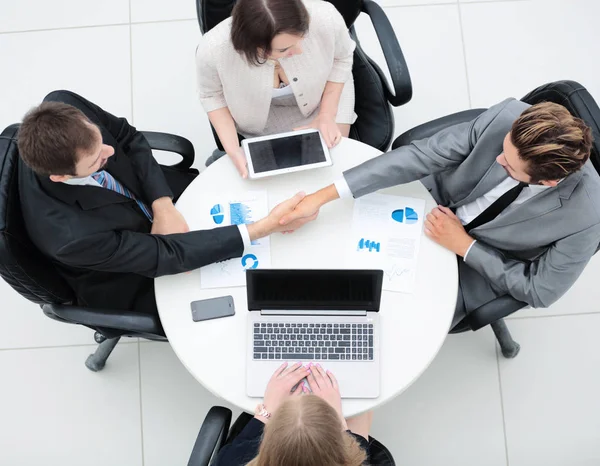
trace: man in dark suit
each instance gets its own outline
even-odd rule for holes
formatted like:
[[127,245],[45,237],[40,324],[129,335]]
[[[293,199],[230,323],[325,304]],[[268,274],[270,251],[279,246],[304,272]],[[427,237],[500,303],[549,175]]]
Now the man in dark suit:
[[305,221],[284,228],[279,226],[279,219],[291,210],[305,196],[301,193],[274,208],[268,216],[251,225],[234,226],[190,232],[186,222],[173,203],[197,174],[184,173],[158,165],[144,136],[123,118],[117,118],[82,97],[67,91],[55,91],[47,96],[42,104],[27,113],[19,130],[18,141],[20,157],[18,180],[22,211],[27,230],[33,243],[56,264],[57,268],[75,292],[80,306],[156,313],[153,279],[159,276],[189,271],[208,264],[240,256],[251,241],[278,231],[296,229]]

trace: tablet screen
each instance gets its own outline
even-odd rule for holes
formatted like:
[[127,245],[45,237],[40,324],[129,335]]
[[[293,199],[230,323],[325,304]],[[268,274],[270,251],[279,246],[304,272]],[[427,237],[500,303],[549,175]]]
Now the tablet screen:
[[276,170],[301,166],[324,162],[326,159],[321,142],[320,136],[318,132],[312,132],[263,141],[247,143],[254,170],[255,173],[261,173]]

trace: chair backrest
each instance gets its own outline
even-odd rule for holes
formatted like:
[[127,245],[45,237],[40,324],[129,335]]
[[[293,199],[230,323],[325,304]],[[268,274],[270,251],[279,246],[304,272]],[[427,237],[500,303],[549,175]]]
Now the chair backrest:
[[[322,0],[328,1],[334,5],[343,17],[357,44],[354,55],[353,74],[355,89],[355,112],[358,117],[350,132],[350,137],[383,151],[387,150],[391,143],[394,132],[394,119],[392,110],[384,90],[385,77],[375,62],[368,57],[361,48],[352,26],[362,10],[363,0]],[[203,34],[209,31],[215,26],[229,17],[237,0],[196,0],[197,13],[200,29]],[[217,146],[222,149],[220,142],[216,134],[213,130]]]
[[[10,286],[27,299],[38,304],[68,304],[76,301],[72,290],[61,277],[49,259],[44,256],[31,242],[27,233],[21,211],[18,181],[19,159],[16,137],[19,125],[15,124],[6,128],[0,135],[0,275]],[[38,228],[44,228],[41,223]],[[40,212],[40,217],[45,213]]]
[[600,174],[600,109],[594,99],[584,86],[574,81],[565,80],[546,84],[535,89],[520,100],[533,105],[545,101],[552,102],[563,105],[575,116],[582,119],[592,130],[594,139],[590,159],[597,172]]

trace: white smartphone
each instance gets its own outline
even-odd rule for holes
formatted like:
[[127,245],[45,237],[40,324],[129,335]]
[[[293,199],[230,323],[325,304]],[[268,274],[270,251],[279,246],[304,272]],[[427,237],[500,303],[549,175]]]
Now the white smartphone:
[[193,321],[195,322],[220,318],[235,315],[235,310],[233,298],[233,296],[226,296],[195,301],[191,302],[191,308]]

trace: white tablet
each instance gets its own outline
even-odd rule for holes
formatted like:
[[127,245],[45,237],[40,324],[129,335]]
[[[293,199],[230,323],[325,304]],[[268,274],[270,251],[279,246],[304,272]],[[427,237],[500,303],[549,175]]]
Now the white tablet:
[[327,147],[318,130],[310,129],[246,139],[242,140],[242,147],[247,158],[249,178],[259,178],[332,165],[331,158]]

